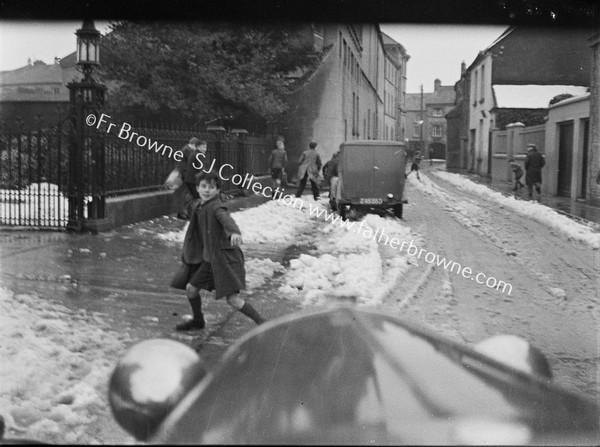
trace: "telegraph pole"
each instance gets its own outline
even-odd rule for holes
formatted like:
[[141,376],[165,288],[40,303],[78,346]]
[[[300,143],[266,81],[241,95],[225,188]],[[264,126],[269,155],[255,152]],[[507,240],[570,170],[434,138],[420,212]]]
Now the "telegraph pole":
[[424,115],[424,107],[423,88],[423,84],[421,84],[420,89],[421,96],[420,113],[420,144],[421,156],[425,157],[424,156],[424,146],[423,148],[424,141],[423,137]]

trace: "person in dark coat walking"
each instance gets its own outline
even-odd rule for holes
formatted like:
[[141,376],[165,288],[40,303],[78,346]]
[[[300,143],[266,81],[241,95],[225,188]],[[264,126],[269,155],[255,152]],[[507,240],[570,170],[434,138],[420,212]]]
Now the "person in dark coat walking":
[[198,199],[199,198],[194,179],[195,172],[188,172],[192,160],[198,148],[197,147],[200,143],[199,139],[195,137],[192,137],[187,145],[181,149],[183,156],[181,160],[177,165],[177,169],[180,173],[183,182],[194,199]]
[[220,179],[216,172],[201,172],[197,177],[198,191],[200,199],[193,204],[190,221],[184,240],[182,257],[183,265],[171,282],[172,288],[185,289],[193,314],[193,319],[176,326],[177,331],[185,331],[204,328],[206,324],[202,310],[200,290],[215,290],[216,299],[226,298],[228,304],[260,325],[265,320],[255,309],[240,296],[240,290],[245,288],[245,270],[243,253],[239,246],[242,242],[241,232],[220,197]]
[[301,197],[308,179],[310,180],[313,196],[315,201],[319,199],[319,193],[320,195],[318,184],[320,171],[322,166],[322,162],[320,156],[316,150],[317,143],[313,141],[309,145],[309,149],[303,152],[299,160],[298,178],[300,179],[299,185],[296,194],[297,198]]
[[326,181],[328,181],[330,185],[329,200],[330,206],[335,212],[337,209],[337,203],[338,193],[337,195],[339,180],[339,174],[338,170],[339,162],[339,151],[334,153],[331,160],[326,163],[323,168],[323,175]]
[[276,192],[276,188],[280,187],[282,183],[283,176],[288,163],[287,153],[284,147],[284,142],[282,138],[278,138],[276,145],[276,149],[273,150],[269,158],[268,163],[271,172],[271,176],[273,183],[273,197],[275,197]]
[[545,159],[541,153],[537,149],[536,145],[531,143],[527,145],[527,156],[525,161],[526,179],[526,184],[528,188],[529,198],[533,198],[533,188],[535,187],[536,192],[541,196],[542,169],[545,165]]

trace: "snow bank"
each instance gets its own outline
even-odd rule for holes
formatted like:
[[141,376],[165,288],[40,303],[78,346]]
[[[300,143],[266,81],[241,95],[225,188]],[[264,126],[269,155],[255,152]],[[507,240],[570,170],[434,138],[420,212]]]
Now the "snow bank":
[[391,292],[398,279],[410,266],[407,254],[391,248],[385,245],[386,238],[381,238],[378,242],[375,238],[365,236],[374,234],[379,228],[379,235],[383,232],[391,238],[396,237],[401,241],[418,240],[409,229],[396,220],[385,219],[375,215],[367,215],[362,219],[363,225],[361,231],[357,231],[361,222],[356,222],[350,229],[335,223],[324,223],[320,230],[321,234],[316,240],[317,252],[315,256],[304,254],[290,262],[290,268],[285,277],[284,284],[279,290],[281,294],[293,299],[300,299],[303,305],[326,304],[334,300],[335,295],[356,296],[357,304],[367,306],[379,306]]
[[483,185],[474,182],[458,174],[441,171],[432,171],[433,174],[465,191],[471,192],[500,204],[521,214],[532,218],[541,223],[552,227],[560,231],[568,236],[581,241],[596,249],[600,248],[600,234],[594,232],[588,227],[578,223],[548,207],[538,203],[529,201],[519,200],[513,197],[508,197]]
[[[241,230],[244,243],[275,243],[288,242],[297,232],[302,230],[309,222],[297,208],[293,208],[285,205],[279,201],[269,201],[259,206],[232,213],[232,216]],[[157,235],[161,240],[176,242],[183,242],[188,223],[186,226],[180,231],[173,231]]]
[[107,380],[117,359],[123,354],[126,345],[130,340],[128,334],[121,335],[110,330],[110,325],[103,321],[100,315],[82,310],[75,312],[63,306],[32,295],[25,294],[15,295],[7,289],[0,287],[0,392],[0,410],[6,421],[7,427],[6,437],[34,439],[48,443],[99,443],[103,440],[93,438],[87,430],[99,416],[113,417],[108,414],[107,391]]

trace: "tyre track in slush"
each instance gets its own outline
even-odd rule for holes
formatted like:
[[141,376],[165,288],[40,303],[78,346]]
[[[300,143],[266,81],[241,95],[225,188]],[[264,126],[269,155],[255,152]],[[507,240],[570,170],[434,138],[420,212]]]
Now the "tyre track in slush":
[[[425,176],[422,186],[410,181],[407,190],[409,199],[404,222],[423,236],[425,249],[467,267],[513,284],[513,292],[508,295],[434,266],[409,305],[402,309],[404,313],[450,336],[473,343],[498,333],[510,333],[522,336],[546,353],[555,372],[556,382],[598,398],[598,366],[599,352],[597,306],[597,284],[594,280],[594,267],[598,252],[537,222],[506,210],[493,203],[449,185],[437,178],[433,180]],[[425,269],[427,262],[419,260],[419,269]]]

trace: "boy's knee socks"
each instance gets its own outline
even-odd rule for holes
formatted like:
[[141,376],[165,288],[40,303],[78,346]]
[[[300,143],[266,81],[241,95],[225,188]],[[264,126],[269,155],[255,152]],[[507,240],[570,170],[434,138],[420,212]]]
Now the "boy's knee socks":
[[196,320],[203,320],[202,305],[201,299],[200,296],[198,296],[194,298],[188,298],[190,305],[192,309],[193,319]]
[[260,324],[266,321],[249,303],[245,302],[241,309],[238,310],[253,320],[256,324]]

